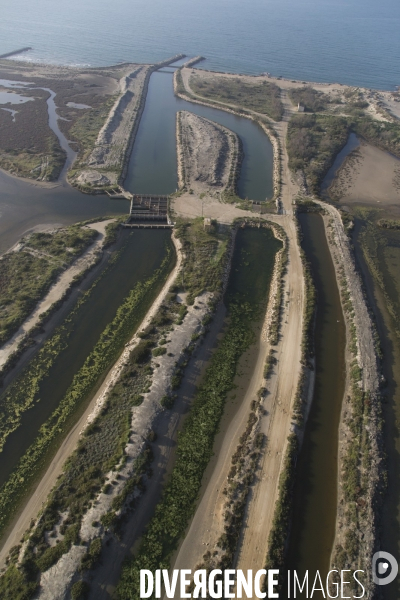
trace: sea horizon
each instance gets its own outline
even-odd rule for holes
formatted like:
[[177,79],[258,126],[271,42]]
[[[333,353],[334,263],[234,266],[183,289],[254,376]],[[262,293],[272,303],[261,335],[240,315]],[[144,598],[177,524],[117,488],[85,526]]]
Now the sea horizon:
[[[266,72],[289,79],[337,83],[378,89],[393,90],[400,84],[398,65],[400,61],[400,4],[394,0],[384,0],[378,4],[373,0],[353,0],[349,2],[326,0],[307,0],[300,5],[292,0],[255,0],[250,11],[238,0],[213,2],[206,0],[200,5],[188,5],[182,0],[172,0],[167,7],[160,0],[150,5],[137,0],[118,0],[110,13],[104,0],[80,3],[75,0],[51,10],[45,2],[36,7],[26,0],[17,0],[15,4],[3,7],[0,28],[0,54],[31,46],[33,51],[14,57],[20,60],[68,66],[91,67],[109,66],[122,62],[154,63],[178,53],[205,56],[206,60],[199,68],[236,73],[257,74]],[[23,23],[19,18],[20,13],[25,15]]]

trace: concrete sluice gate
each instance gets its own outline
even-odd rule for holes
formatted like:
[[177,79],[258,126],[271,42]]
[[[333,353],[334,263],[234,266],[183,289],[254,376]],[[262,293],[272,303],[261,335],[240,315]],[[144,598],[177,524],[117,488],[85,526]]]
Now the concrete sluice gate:
[[129,227],[171,227],[172,225],[169,220],[168,215],[169,196],[151,195],[133,195],[131,201],[129,217],[125,225]]

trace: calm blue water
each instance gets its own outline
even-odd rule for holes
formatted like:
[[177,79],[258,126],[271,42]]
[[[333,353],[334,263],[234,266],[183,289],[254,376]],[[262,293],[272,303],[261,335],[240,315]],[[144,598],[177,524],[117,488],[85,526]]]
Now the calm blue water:
[[70,0],[66,2],[47,0],[16,0],[9,2],[1,0],[0,53],[30,45],[35,49],[23,58],[67,64],[109,65],[120,61],[153,62],[179,52],[191,55],[203,54],[208,60],[203,67],[215,70],[252,73],[268,71],[275,75],[319,81],[331,81],[392,90],[400,82],[400,0],[200,0],[113,0]]

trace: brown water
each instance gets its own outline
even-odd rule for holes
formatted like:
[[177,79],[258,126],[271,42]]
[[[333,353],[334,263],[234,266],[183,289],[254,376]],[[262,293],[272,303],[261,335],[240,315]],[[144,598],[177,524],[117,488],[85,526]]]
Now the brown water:
[[26,232],[39,225],[67,225],[80,221],[106,215],[127,214],[129,209],[129,203],[124,200],[114,200],[106,196],[92,196],[83,194],[72,188],[65,182],[45,188],[14,177],[0,170],[0,254],[9,249]]
[[[327,242],[322,219],[318,214],[301,214],[299,218],[304,237],[303,248],[311,265],[312,272],[318,294],[318,304],[315,333],[316,377],[313,401],[305,431],[303,446],[297,464],[297,478],[294,493],[294,505],[293,520],[288,557],[288,569],[295,569],[302,578],[307,569],[312,582],[318,569],[324,579],[328,571],[334,540],[337,505],[337,481],[338,431],[345,384],[345,326],[333,264]],[[313,598],[323,598],[322,594],[314,593]],[[307,596],[299,594],[299,599]]]

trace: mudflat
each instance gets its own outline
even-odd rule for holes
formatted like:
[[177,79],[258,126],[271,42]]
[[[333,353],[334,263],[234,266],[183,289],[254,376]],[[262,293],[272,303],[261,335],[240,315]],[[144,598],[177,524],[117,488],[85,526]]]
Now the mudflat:
[[336,177],[329,189],[329,195],[334,199],[347,204],[361,203],[376,206],[400,205],[400,160],[394,156],[362,141],[360,146],[349,155],[337,173]]

